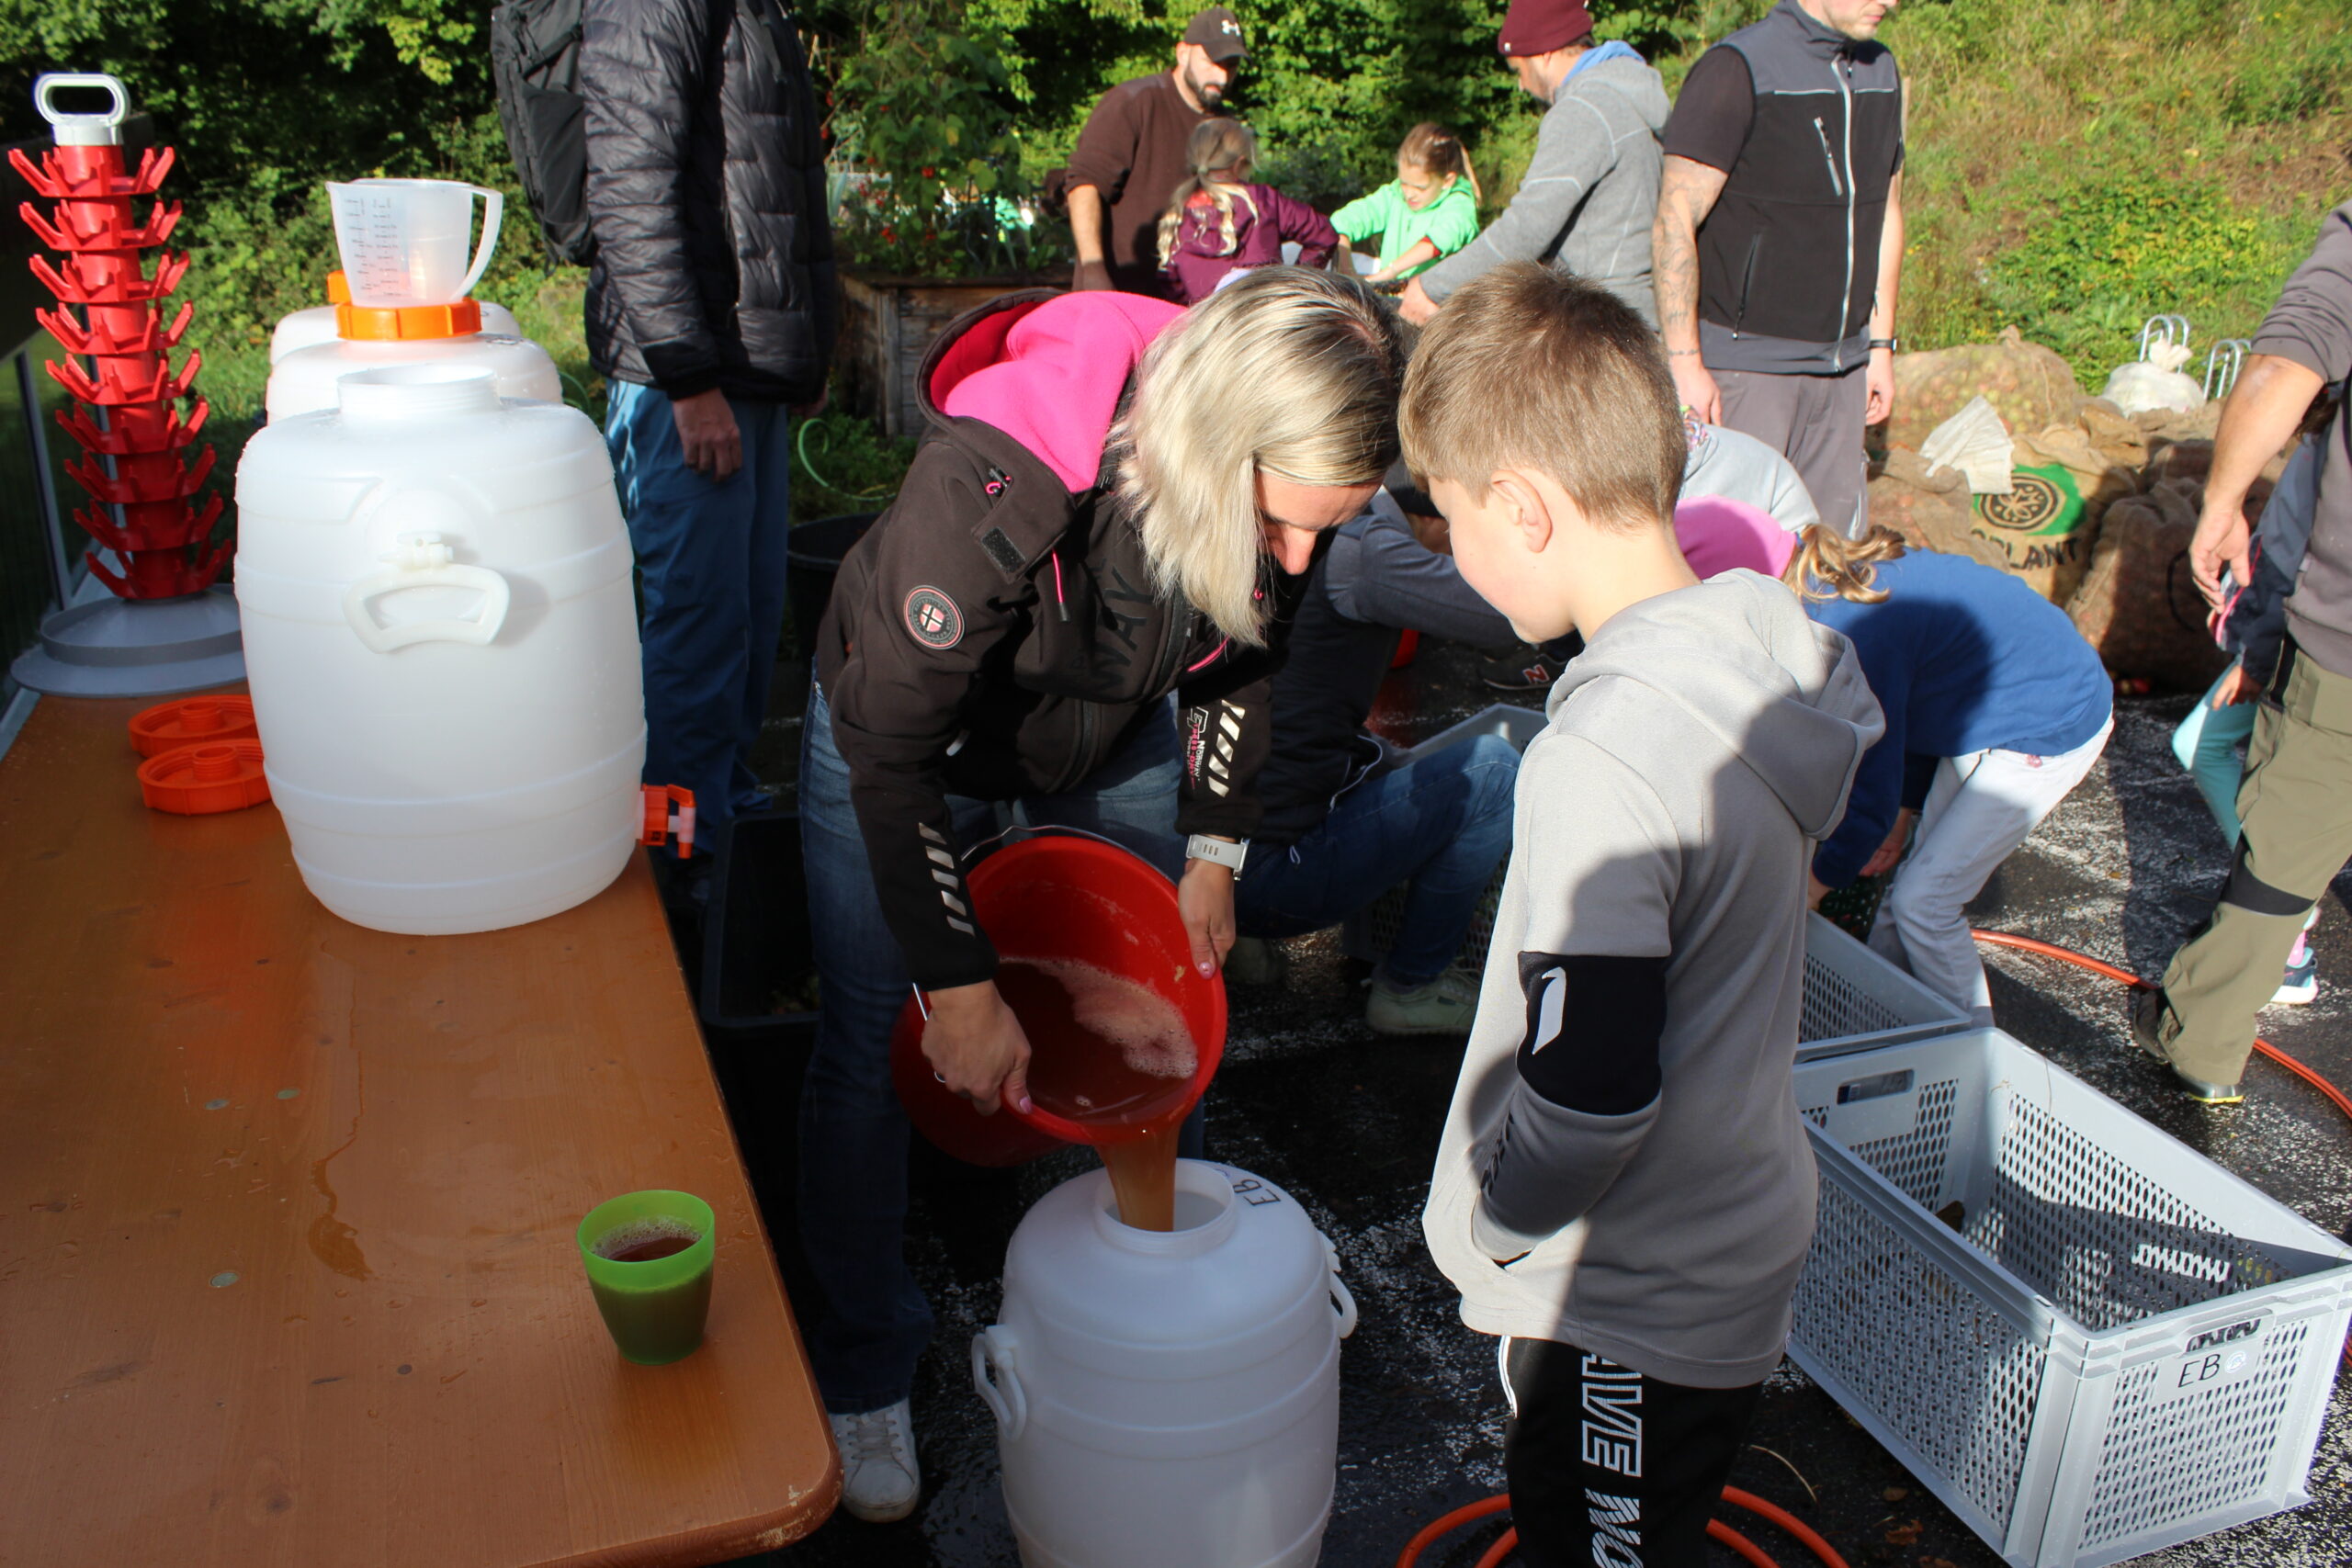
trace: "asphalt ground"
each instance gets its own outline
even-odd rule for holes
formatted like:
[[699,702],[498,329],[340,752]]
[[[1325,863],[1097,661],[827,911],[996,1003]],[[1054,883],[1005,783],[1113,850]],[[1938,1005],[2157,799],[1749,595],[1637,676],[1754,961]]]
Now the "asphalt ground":
[[[1329,1568],[1387,1568],[1415,1529],[1450,1508],[1503,1489],[1494,1343],[1459,1325],[1453,1294],[1428,1260],[1418,1218],[1460,1054],[1453,1042],[1381,1040],[1362,1025],[1360,977],[1329,933],[1292,943],[1292,976],[1277,989],[1233,988],[1231,1038],[1210,1100],[1209,1155],[1287,1188],[1336,1244],[1363,1318],[1342,1356],[1340,1476],[1322,1561]],[[914,1398],[925,1484],[920,1510],[904,1524],[874,1528],[840,1516],[806,1541],[759,1562],[791,1568],[1010,1568],[1019,1562],[998,1493],[993,1425],[969,1386],[968,1340],[993,1319],[1005,1241],[1031,1201],[1093,1163],[1073,1149],[1012,1172],[980,1172],[919,1150],[909,1252],[939,1316]],[[2220,835],[2166,743],[2190,698],[2127,698],[2106,759],[1989,885],[1973,910],[1978,924],[2052,941],[2151,976],[2207,911],[2228,870]],[[2352,1127],[2318,1095],[2267,1062],[2250,1068],[2244,1106],[2209,1111],[2173,1094],[2164,1069],[2130,1050],[2119,985],[2069,967],[1997,950],[1987,954],[2000,1026],[2138,1113],[2335,1234],[2352,1222]],[[1991,1568],[2001,1561],[1804,1376],[1787,1364],[1770,1381],[1734,1483],[1792,1509],[1856,1565]],[[2339,1376],[2310,1483],[2310,1506],[2140,1560],[2178,1568],[2344,1564],[2352,1553],[2352,1383]],[[790,1047],[714,1047],[774,1234],[794,1279],[786,1129],[797,1060]],[[2316,931],[2323,984],[2315,1006],[2266,1011],[2263,1033],[2340,1084],[2352,1085],[2352,921],[2346,919],[2352,876],[2338,877]],[[1390,680],[1374,724],[1402,743],[1425,738],[1496,700],[1476,683],[1472,653],[1426,640],[1419,662]],[[1490,1525],[1466,1529],[1422,1559],[1431,1568],[1469,1568],[1500,1530]],[[1732,1518],[1788,1568],[1812,1558],[1770,1527]],[[797,701],[779,704],[774,772],[787,774]]]

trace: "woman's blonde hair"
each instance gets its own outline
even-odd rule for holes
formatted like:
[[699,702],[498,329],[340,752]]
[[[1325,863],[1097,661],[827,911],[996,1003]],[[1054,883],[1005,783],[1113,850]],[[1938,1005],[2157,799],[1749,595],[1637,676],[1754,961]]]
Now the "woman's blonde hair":
[[1111,433],[1120,501],[1136,525],[1159,592],[1174,592],[1234,641],[1254,647],[1264,642],[1264,541],[1256,482],[1261,471],[1310,486],[1353,486],[1378,483],[1397,456],[1396,409],[1406,362],[1402,333],[1393,314],[1361,283],[1319,270],[1267,265],[1248,271],[1160,333],[1143,360],[1130,406]]
[[1187,150],[1188,175],[1176,187],[1158,226],[1159,264],[1165,268],[1179,241],[1190,203],[1198,195],[1206,194],[1217,212],[1220,244],[1216,255],[1231,255],[1238,246],[1234,212],[1237,198],[1256,214],[1255,203],[1244,186],[1256,163],[1257,148],[1254,133],[1241,121],[1218,116],[1198,122],[1189,135]]
[[1451,175],[1465,179],[1475,200],[1483,200],[1483,194],[1465,148],[1457,135],[1449,129],[1434,122],[1420,122],[1408,132],[1398,149],[1398,162],[1437,176]]
[[1887,600],[1890,591],[1874,586],[1876,567],[1907,553],[1902,536],[1883,525],[1872,526],[1860,540],[1850,540],[1818,523],[1804,527],[1799,547],[1784,569],[1781,580],[1804,598],[1821,602],[1836,596],[1855,604],[1872,604]]

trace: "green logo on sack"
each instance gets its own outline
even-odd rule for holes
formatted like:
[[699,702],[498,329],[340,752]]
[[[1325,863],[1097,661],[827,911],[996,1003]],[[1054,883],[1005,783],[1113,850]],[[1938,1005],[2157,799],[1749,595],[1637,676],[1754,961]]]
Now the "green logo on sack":
[[2012,476],[2013,490],[2008,495],[1988,494],[1974,498],[1975,512],[1984,522],[2005,532],[2034,536],[2056,536],[2073,533],[2083,516],[2085,502],[2072,473],[2062,465],[2016,468]]

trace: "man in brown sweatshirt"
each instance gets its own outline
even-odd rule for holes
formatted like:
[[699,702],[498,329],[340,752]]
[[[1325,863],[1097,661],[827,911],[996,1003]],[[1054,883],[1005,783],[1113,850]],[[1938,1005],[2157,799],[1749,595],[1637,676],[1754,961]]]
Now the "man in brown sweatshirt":
[[1169,294],[1157,255],[1157,224],[1187,170],[1185,151],[1191,131],[1200,121],[1217,113],[1247,49],[1239,23],[1230,9],[1214,6],[1194,15],[1176,48],[1173,70],[1122,83],[1099,99],[1080,133],[1067,173],[1067,199],[1077,254],[1073,288],[1119,290],[1164,298]]

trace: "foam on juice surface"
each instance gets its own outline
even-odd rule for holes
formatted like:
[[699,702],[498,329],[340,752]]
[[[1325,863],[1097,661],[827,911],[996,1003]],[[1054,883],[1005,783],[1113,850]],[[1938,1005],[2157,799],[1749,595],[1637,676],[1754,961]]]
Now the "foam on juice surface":
[[1198,1066],[1197,1050],[1181,1010],[1172,1002],[1137,982],[1093,965],[1064,959],[1023,958],[1011,961],[1053,978],[1069,995],[1073,1020],[1085,1031],[1118,1049],[1127,1068],[1142,1076],[1172,1079],[1188,1079]]

